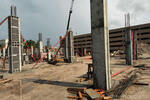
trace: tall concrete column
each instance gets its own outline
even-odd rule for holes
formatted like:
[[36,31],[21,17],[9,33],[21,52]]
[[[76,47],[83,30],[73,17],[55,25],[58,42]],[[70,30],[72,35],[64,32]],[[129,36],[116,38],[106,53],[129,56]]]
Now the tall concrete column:
[[13,16],[9,16],[8,18],[8,22],[9,36],[8,35],[9,39],[9,65],[10,67],[9,72],[11,73],[16,72],[20,71],[18,72],[21,72],[21,41],[20,26],[20,21],[19,17]]
[[138,58],[138,53],[137,46],[138,46],[137,43],[138,45],[137,39],[137,35],[136,31],[132,31],[132,42],[133,54],[133,60],[137,60]]
[[68,61],[69,63],[73,63],[74,52],[74,48],[73,37],[73,33],[74,32],[70,31],[67,37],[68,43],[68,49],[67,47],[68,51]]
[[126,46],[126,64],[129,65],[133,65],[133,54],[132,41],[131,43],[132,39],[132,33],[130,29],[128,28],[127,27],[125,36]]
[[67,35],[64,42],[64,50],[65,60],[68,60],[69,59],[68,50],[68,35]]
[[42,37],[42,33],[39,33],[39,39],[38,43],[39,49],[39,57],[41,58],[43,51],[43,46]]
[[31,46],[31,55],[34,55],[34,48],[35,47]]
[[2,57],[2,49],[0,49],[0,57]]
[[107,90],[111,88],[110,68],[110,58],[109,41],[109,33],[108,29],[107,14],[107,0],[91,0],[91,22],[92,40],[92,56],[93,60],[94,74],[94,81],[93,79],[94,88],[98,88],[102,89]]
[[3,54],[4,59],[6,55],[6,49],[5,46],[2,50]]
[[47,38],[47,49],[51,48],[50,47],[50,38]]
[[126,55],[126,64],[129,65],[133,65],[133,51],[132,38],[132,32],[130,26],[130,14],[129,13],[125,15],[125,28],[126,26],[125,31],[125,39],[126,47],[125,51]]
[[84,56],[88,55],[87,54],[87,51],[85,47],[83,50],[84,50]]
[[51,54],[52,56],[51,52],[48,52],[47,56],[47,60],[50,61],[51,59]]

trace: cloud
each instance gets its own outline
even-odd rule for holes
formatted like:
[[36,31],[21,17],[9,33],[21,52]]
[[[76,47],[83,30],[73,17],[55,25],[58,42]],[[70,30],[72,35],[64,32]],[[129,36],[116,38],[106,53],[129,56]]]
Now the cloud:
[[131,15],[131,25],[143,24],[144,23],[149,23],[150,21],[149,22],[150,18],[147,16],[149,15],[149,11],[150,7],[149,8],[150,1],[148,0],[117,0],[118,2],[117,6],[116,7],[118,10],[119,11],[123,13],[128,13],[128,11]]
[[[1,0],[0,7],[0,21],[5,17],[9,15],[10,15],[10,6],[12,5],[16,5],[17,7],[17,15],[20,17],[21,21],[21,30],[23,34],[26,39],[32,39],[37,41],[38,37],[38,33],[41,32],[43,33],[43,39],[45,44],[47,39],[47,38],[51,38],[51,40],[52,44],[57,43],[55,42],[59,40],[59,36],[65,34],[70,6],[71,4],[71,0],[20,0]],[[113,28],[122,27],[124,26],[124,15],[127,11],[131,13],[131,25],[146,23],[150,22],[150,6],[149,8],[150,1],[148,0],[108,0],[108,13],[109,29]],[[70,28],[74,31],[75,35],[76,33],[79,34],[89,33],[91,32],[90,9],[90,0],[75,0],[75,2],[71,19]],[[7,21],[4,25],[0,26],[0,39],[6,38],[8,34],[7,33]]]

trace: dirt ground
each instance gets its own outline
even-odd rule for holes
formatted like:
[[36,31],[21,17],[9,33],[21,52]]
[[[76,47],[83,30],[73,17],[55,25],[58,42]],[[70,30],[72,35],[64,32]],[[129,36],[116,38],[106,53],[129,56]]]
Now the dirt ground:
[[[89,82],[77,82],[77,80],[80,80],[82,76],[86,74],[87,73],[88,63],[92,63],[91,62],[88,58],[90,57],[84,57],[80,58],[77,59],[81,63],[65,64],[59,64],[56,66],[51,65],[44,62],[36,66],[31,65],[33,64],[23,66],[23,71],[20,73],[16,73],[10,74],[6,72],[1,71],[1,72],[4,76],[4,78],[9,79],[14,79],[10,82],[5,84],[1,84],[0,89],[0,100],[70,100],[66,97],[70,95],[66,90],[69,87],[87,87],[87,85],[91,83]],[[132,86],[128,88],[119,100],[150,100],[150,86],[138,86],[132,85]],[[113,74],[118,72],[128,67],[123,59],[121,59],[118,57],[112,57],[111,60],[111,73]],[[144,70],[138,80],[138,81],[143,82],[149,83],[150,85],[150,70]],[[118,75],[112,78],[113,82],[112,83],[112,87],[121,79],[127,76],[127,75],[131,70],[135,70],[134,69],[133,67],[125,72]],[[134,63],[135,65],[142,64],[146,64],[150,66],[150,59],[146,57],[135,62]]]

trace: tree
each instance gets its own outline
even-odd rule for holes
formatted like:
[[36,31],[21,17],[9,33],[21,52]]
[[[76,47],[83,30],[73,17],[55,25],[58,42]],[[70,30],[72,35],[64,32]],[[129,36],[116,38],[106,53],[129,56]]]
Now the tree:
[[[26,41],[27,45],[24,43],[24,48],[27,49],[29,47],[30,49],[32,45],[35,49],[37,47],[37,43],[35,41],[31,40],[28,40]],[[27,46],[28,44],[28,47]]]

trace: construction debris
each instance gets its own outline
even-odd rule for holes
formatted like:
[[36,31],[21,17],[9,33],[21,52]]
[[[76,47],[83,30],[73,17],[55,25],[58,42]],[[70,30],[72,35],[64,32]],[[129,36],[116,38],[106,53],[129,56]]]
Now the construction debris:
[[88,69],[87,76],[88,74],[88,79],[92,79],[93,77],[93,64],[88,64]]
[[81,92],[79,91],[78,90],[79,99],[82,100],[83,100],[83,97]]
[[124,93],[126,89],[134,83],[137,77],[137,75],[136,75],[138,71],[135,70],[134,72],[133,70],[130,76],[130,77],[127,78],[119,82],[121,83],[114,88],[106,92],[106,95],[110,95],[114,98],[120,98],[123,93]]
[[145,65],[146,64],[139,64],[141,65],[134,66],[134,68],[138,68],[144,70],[150,69],[150,67]]
[[136,83],[138,82],[132,84],[137,85],[146,85],[146,86],[150,84],[146,83]]
[[104,98],[102,97],[101,96],[101,95],[97,93],[97,92],[92,89],[86,89],[86,91],[85,91],[88,95],[88,97],[89,95],[92,100],[98,99],[102,100]]
[[12,81],[12,79],[1,79],[0,81],[0,85],[1,84],[7,83]]
[[68,96],[69,99],[79,99],[79,97],[75,96]]
[[72,99],[76,99],[83,100],[83,96],[84,97],[88,99],[91,98],[89,99],[96,100],[109,100],[113,98],[111,97],[107,97],[103,94],[105,93],[104,90],[100,89],[96,89],[88,88],[90,89],[84,88],[69,88],[66,90],[70,93],[78,95],[76,96],[68,96],[68,98]]

